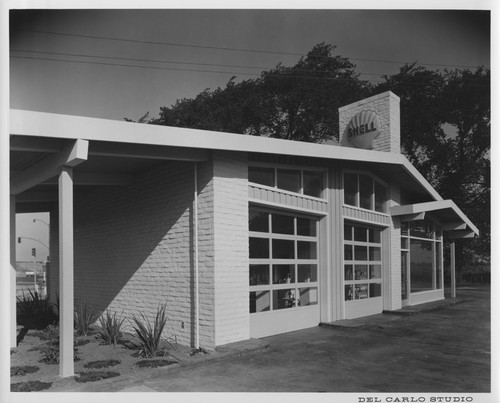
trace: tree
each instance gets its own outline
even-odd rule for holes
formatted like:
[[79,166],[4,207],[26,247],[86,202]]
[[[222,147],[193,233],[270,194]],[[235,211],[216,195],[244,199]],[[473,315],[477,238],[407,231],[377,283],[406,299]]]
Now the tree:
[[158,124],[281,138],[293,140],[318,142],[331,138],[338,138],[338,107],[363,97],[368,93],[368,83],[360,81],[354,70],[355,66],[347,59],[339,56],[332,56],[333,46],[322,43],[315,47],[292,67],[285,67],[279,64],[276,68],[263,72],[259,78],[236,83],[235,76],[231,78],[224,89],[218,88],[213,91],[207,89],[193,99],[178,100],[174,106],[160,108],[160,117],[150,122]]
[[375,94],[389,89],[401,98],[401,135],[402,151],[438,191],[444,199],[452,199],[478,227],[480,231],[480,238],[473,240],[457,241],[458,263],[462,266],[489,261],[490,251],[490,72],[482,67],[473,72],[469,70],[433,71],[411,64],[407,64],[401,68],[399,73],[392,76],[384,76],[385,82],[373,89]]

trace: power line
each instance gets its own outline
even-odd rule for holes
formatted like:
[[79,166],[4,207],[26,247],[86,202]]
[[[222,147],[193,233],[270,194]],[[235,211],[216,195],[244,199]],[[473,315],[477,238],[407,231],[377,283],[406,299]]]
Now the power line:
[[27,53],[45,54],[61,56],[69,56],[89,58],[120,60],[143,62],[163,63],[170,64],[197,65],[203,66],[222,67],[243,68],[260,69],[262,70],[267,69],[271,69],[272,67],[253,66],[241,65],[216,64],[210,63],[189,62],[183,61],[156,60],[154,59],[132,58],[109,56],[82,54],[69,53],[29,50],[10,49],[12,52]]
[[273,54],[292,56],[302,56],[301,54],[293,53],[271,51],[239,48],[226,47],[210,46],[204,45],[182,44],[170,42],[147,41],[131,39],[113,37],[90,35],[86,35],[65,33],[36,30],[27,30],[25,29],[20,31],[28,32],[62,36],[77,37],[95,39],[114,41],[130,42],[135,43],[157,45],[172,46],[181,47],[200,48],[216,50],[247,52]]
[[[12,58],[19,59],[35,60],[81,64],[99,65],[132,68],[136,68],[160,70],[195,72],[238,75],[259,76],[262,74],[256,73],[212,70],[192,69],[167,67],[163,67],[139,65],[133,65],[118,63],[111,63],[87,61],[83,61],[60,59],[55,59],[39,57],[17,56],[12,56]],[[318,80],[341,81],[348,81],[347,79],[332,77],[318,77],[294,75],[287,74],[285,75],[266,73],[266,76],[270,77],[287,78],[310,79]],[[432,84],[428,82],[408,82],[406,83],[397,83],[401,85],[420,85],[422,86]],[[387,83],[387,81],[379,80],[363,80],[374,84]],[[479,86],[468,84],[471,86],[484,88],[487,86]]]
[[[59,36],[78,37],[83,38],[116,41],[135,43],[156,45],[194,48],[231,51],[259,53],[292,56],[298,56],[303,57],[303,54],[288,52],[283,52],[263,50],[213,46],[203,45],[185,44],[170,42],[148,41],[124,38],[103,36],[75,34],[49,31],[24,29],[19,31]],[[412,62],[406,61],[387,60],[356,58],[347,58],[350,60],[368,62],[400,64],[406,64]],[[440,67],[461,68],[475,68],[478,66],[462,65],[455,65],[431,63],[418,63],[419,65],[426,66]]]

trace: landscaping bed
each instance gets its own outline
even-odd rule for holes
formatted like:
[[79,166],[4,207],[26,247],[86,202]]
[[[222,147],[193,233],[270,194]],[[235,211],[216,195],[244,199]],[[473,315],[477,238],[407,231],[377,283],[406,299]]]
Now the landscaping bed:
[[115,346],[102,344],[96,334],[84,336],[75,336],[76,354],[78,360],[74,362],[75,370],[75,377],[59,378],[59,364],[44,362],[42,350],[51,341],[43,340],[44,332],[39,330],[29,330],[16,348],[11,350],[11,391],[50,391],[59,387],[72,384],[76,385],[86,382],[91,382],[126,375],[146,375],[147,371],[159,367],[171,366],[183,361],[191,360],[190,348],[175,344],[166,351],[162,357],[146,358],[139,356],[138,350],[130,348],[131,344],[130,339],[125,339],[124,344],[120,343]]
[[192,360],[192,349],[178,345],[174,340],[167,340],[162,337],[166,322],[165,306],[159,307],[153,323],[143,315],[128,318],[133,328],[133,333],[123,333],[124,317],[109,312],[95,313],[85,303],[80,303],[75,306],[74,357],[74,377],[60,378],[59,373],[59,343],[58,306],[51,306],[35,293],[18,298],[18,326],[17,348],[11,349],[11,391],[25,392],[57,389],[88,382],[94,382],[121,376],[130,376],[137,378],[147,376],[147,372],[157,368],[175,365],[184,360]]

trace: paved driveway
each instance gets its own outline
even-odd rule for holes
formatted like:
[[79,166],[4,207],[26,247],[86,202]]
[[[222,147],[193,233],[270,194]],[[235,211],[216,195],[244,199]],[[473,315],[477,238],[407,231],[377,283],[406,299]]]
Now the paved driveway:
[[490,291],[487,287],[460,288],[457,297],[473,299],[472,300],[411,316],[376,315],[359,327],[319,327],[266,338],[270,348],[266,351],[228,357],[170,370],[155,378],[136,382],[124,389],[130,391],[195,392],[359,392],[405,392],[410,393],[436,392],[478,393],[490,391]]

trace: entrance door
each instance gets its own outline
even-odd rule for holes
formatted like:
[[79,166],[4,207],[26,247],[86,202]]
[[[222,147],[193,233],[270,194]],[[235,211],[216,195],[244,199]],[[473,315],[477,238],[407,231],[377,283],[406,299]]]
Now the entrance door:
[[344,285],[345,319],[351,319],[381,313],[383,309],[382,284],[382,242],[381,237],[382,229],[375,227],[370,227],[346,222],[344,226]]

